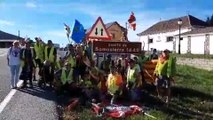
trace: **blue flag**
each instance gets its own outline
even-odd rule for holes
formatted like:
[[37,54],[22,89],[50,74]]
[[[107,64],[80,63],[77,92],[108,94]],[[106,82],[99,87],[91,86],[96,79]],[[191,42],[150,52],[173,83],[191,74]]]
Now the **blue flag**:
[[85,31],[83,25],[77,20],[75,20],[75,22],[72,32],[71,39],[76,43],[81,43],[83,39],[85,36]]

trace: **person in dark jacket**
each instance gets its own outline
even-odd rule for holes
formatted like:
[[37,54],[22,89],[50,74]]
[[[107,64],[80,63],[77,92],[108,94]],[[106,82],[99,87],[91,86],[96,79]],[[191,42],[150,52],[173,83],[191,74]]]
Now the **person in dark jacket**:
[[31,88],[32,86],[33,88],[32,79],[33,70],[35,67],[35,63],[34,59],[35,57],[35,53],[34,49],[33,49],[30,47],[31,45],[29,41],[27,41],[26,44],[26,48],[22,48],[21,52],[22,68],[22,72],[20,78],[21,79],[25,80],[24,81],[22,88],[25,88],[27,84],[27,80],[29,80]]

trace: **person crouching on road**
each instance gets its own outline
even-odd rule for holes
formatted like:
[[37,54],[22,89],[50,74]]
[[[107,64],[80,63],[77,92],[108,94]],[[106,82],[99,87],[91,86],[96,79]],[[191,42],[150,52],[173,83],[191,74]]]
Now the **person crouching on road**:
[[62,92],[66,92],[65,91],[70,93],[71,94],[75,93],[73,92],[77,92],[79,91],[74,91],[74,90],[77,86],[73,79],[73,67],[72,69],[70,63],[67,62],[65,63],[63,68],[55,72],[55,79],[57,82],[57,86],[55,86],[56,88],[56,93],[61,94]]
[[121,94],[123,86],[123,80],[121,74],[118,73],[115,67],[111,67],[110,74],[109,73],[107,81],[106,83],[108,94],[112,96],[110,103],[113,104],[115,101]]
[[162,96],[164,91],[161,90],[165,89],[166,94],[164,94],[166,97],[166,101],[164,102],[168,103],[170,100],[170,81],[172,78],[170,77],[174,76],[171,74],[175,71],[172,71],[174,66],[171,66],[172,62],[173,62],[171,58],[170,60],[169,52],[168,50],[164,50],[158,60],[155,71],[154,70],[154,74],[157,78],[156,77],[156,82],[158,97],[161,97]]
[[20,58],[21,48],[19,47],[19,43],[18,41],[14,41],[13,44],[13,46],[9,48],[7,55],[8,66],[10,67],[11,77],[11,87],[12,89],[17,88],[17,84],[19,77],[19,73],[21,61]]
[[35,64],[36,64],[34,60],[34,57],[35,53],[34,49],[31,49],[30,45],[31,47],[31,45],[30,41],[26,41],[26,48],[23,48],[21,51],[22,68],[22,73],[21,71],[20,79],[24,80],[24,82],[22,88],[25,88],[27,84],[27,80],[29,80],[31,88],[32,87],[33,87],[32,79],[33,69],[35,68]]
[[129,64],[129,66],[127,70],[127,84],[126,86],[129,92],[129,95],[131,99],[131,101],[138,101],[140,98],[139,92],[139,88],[141,85],[141,73],[140,75],[141,71],[139,66],[138,68],[138,64],[136,64],[136,62],[132,59],[130,59]]

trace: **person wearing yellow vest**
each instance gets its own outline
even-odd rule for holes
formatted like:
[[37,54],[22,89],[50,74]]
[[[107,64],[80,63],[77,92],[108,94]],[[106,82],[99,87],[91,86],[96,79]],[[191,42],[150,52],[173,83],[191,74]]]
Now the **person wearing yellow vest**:
[[111,103],[112,105],[114,101],[118,98],[121,93],[123,86],[123,79],[121,75],[121,74],[118,73],[116,68],[112,66],[110,71],[110,75],[109,73],[106,84],[107,88],[108,94],[112,96]]
[[56,70],[55,68],[56,71],[60,69],[64,66],[64,59],[60,57],[58,61],[56,63]]
[[[156,77],[156,82],[158,97],[160,97],[164,94],[160,94],[164,91],[161,90],[167,90],[165,91],[166,93],[166,101],[164,102],[169,103],[170,99],[171,90],[170,89],[170,82],[172,81],[170,81],[174,75],[175,69],[175,62],[171,56],[169,56],[169,50],[164,50],[159,58],[155,69],[154,74]],[[162,88],[164,89],[161,89]]]
[[54,48],[53,44],[51,40],[48,40],[48,43],[44,50],[44,54],[45,58],[43,69],[43,75],[41,80],[40,78],[40,81],[38,83],[39,87],[41,87],[42,83],[49,83],[50,85],[50,87],[52,87],[52,83],[54,78],[54,75],[55,65],[57,57],[57,51],[55,47]]
[[[74,71],[73,75],[74,74],[76,73],[75,66],[76,68],[76,59],[75,52],[74,48],[72,44],[69,44],[68,47],[68,52],[67,50],[66,54],[64,58],[66,62],[67,61],[71,66],[71,67]],[[76,82],[76,79],[77,75],[74,75],[74,79]]]
[[132,59],[129,60],[129,65],[127,71],[127,84],[126,86],[129,91],[129,95],[132,101],[136,101],[139,100],[140,97],[139,96],[138,91],[139,93],[139,88],[141,85],[141,73],[140,75],[141,71],[140,68],[138,64],[135,63],[137,62]]
[[35,52],[33,48],[32,50],[31,46],[30,48],[31,44],[29,41],[26,41],[26,48],[23,48],[21,51],[22,68],[22,73],[21,71],[20,79],[24,80],[22,88],[25,88],[27,83],[27,80],[31,81],[30,82],[30,86],[33,87],[32,78],[33,70],[35,67],[35,62],[34,60],[35,56]]
[[[38,74],[39,73],[40,73],[42,68],[42,64],[44,60],[44,44],[42,43],[42,39],[41,41],[38,37],[35,37],[36,42],[33,47],[35,52],[35,58],[36,66],[38,66],[39,70]],[[36,80],[36,78],[33,79]]]
[[86,104],[87,102],[91,102],[95,100],[97,100],[97,99],[99,95],[97,89],[95,89],[95,84],[91,81],[91,77],[90,76],[89,71],[87,71],[84,73],[84,77],[83,75],[81,81],[82,94],[81,96],[82,100],[82,104]]
[[55,85],[56,93],[60,93],[66,90],[69,91],[70,91],[70,85],[74,84],[73,77],[73,70],[72,70],[70,65],[67,61],[62,68],[56,71],[54,75],[56,85],[55,83]]

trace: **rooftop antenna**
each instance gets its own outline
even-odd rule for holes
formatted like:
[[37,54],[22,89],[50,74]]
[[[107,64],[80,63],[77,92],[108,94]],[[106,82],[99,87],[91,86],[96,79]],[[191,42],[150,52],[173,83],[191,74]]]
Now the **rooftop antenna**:
[[20,30],[18,30],[18,40],[20,40]]
[[188,9],[187,14],[188,15],[190,15],[190,11]]

